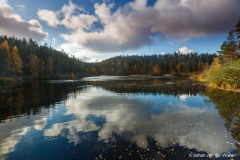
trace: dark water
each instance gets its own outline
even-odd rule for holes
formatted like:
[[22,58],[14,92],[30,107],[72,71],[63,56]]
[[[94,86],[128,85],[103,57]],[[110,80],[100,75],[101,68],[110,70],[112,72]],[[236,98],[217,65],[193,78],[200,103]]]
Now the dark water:
[[34,160],[61,159],[121,159],[125,160],[146,159],[201,159],[211,159],[207,156],[222,159],[237,159],[240,152],[240,94],[238,93],[203,87],[196,83],[186,79],[159,77],[151,77],[147,78],[141,77],[101,77],[85,78],[79,81],[60,81],[38,82],[30,84],[24,84],[15,88],[6,89],[0,89],[0,159]]

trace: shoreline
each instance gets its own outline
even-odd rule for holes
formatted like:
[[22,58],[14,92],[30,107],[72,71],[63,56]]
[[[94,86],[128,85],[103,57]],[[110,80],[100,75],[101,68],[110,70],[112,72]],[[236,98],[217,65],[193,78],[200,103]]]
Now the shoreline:
[[240,94],[240,88],[232,89],[234,88],[226,88],[218,86],[213,85],[210,83],[205,82],[195,78],[191,77],[189,77],[189,79],[194,80],[198,82],[199,82],[199,84],[209,87],[219,89],[228,91],[239,92]]
[[210,84],[205,84],[205,86],[213,88],[215,88],[228,91],[239,92],[240,94],[240,88],[234,89],[229,89],[217,86],[214,86]]

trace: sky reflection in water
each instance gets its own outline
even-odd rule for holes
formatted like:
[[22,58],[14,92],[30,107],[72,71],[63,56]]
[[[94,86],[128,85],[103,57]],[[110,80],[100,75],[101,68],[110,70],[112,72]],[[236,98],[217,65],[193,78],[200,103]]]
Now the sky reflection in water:
[[[85,159],[104,158],[111,159],[115,158],[130,159],[133,157],[137,158],[161,158],[172,159],[170,157],[177,159],[181,157],[191,158],[187,155],[191,152],[198,153],[207,153],[211,154],[231,152],[235,154],[237,141],[225,127],[225,121],[219,114],[213,103],[208,103],[209,98],[198,93],[194,94],[187,93],[175,95],[145,93],[131,94],[133,93],[121,94],[110,91],[100,85],[92,84],[80,84],[82,90],[69,93],[67,97],[53,106],[45,108],[40,108],[40,113],[8,119],[0,124],[0,159],[56,159]],[[176,87],[172,84],[167,87]],[[139,87],[138,84],[133,87]],[[129,82],[123,82],[124,84]],[[159,84],[164,82],[158,82]]]

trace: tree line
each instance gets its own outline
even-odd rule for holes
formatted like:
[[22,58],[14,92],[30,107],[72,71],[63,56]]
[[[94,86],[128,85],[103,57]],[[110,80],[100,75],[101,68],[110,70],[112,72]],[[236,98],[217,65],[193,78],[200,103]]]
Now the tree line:
[[136,55],[130,56],[119,56],[112,58],[104,60],[101,62],[92,64],[91,68],[88,68],[90,72],[98,74],[115,75],[150,75],[179,74],[184,73],[189,74],[193,72],[200,72],[209,66],[212,62],[214,57],[216,57],[216,54],[211,54],[205,53],[199,54],[195,53],[183,54],[178,52],[171,54],[146,55],[140,56]]
[[33,77],[52,76],[71,75],[69,76],[77,75],[81,76],[90,75],[102,75],[100,74],[109,75],[158,75],[171,74],[175,75],[184,73],[189,74],[195,72],[200,72],[209,67],[213,61],[213,59],[217,55],[205,53],[200,54],[194,53],[184,54],[177,52],[172,54],[144,55],[140,56],[136,55],[130,56],[119,56],[104,60],[97,63],[86,63],[75,57],[67,55],[63,50],[61,51],[54,49],[46,44],[44,45],[38,45],[38,43],[30,38],[29,40],[12,37],[0,36],[0,76],[29,76]]

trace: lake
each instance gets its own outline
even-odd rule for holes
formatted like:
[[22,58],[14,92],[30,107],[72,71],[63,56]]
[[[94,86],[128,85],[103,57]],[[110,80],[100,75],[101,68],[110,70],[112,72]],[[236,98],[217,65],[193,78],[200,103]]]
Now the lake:
[[16,87],[4,88],[0,90],[0,159],[19,160],[28,159],[32,160],[65,159],[81,160],[104,159],[121,159],[125,160],[138,159],[194,159],[198,158],[207,159],[211,158],[227,159],[238,159],[240,151],[240,93],[221,90],[202,86],[197,83],[186,78],[164,77],[148,77],[100,76],[98,77],[86,77],[80,80],[37,81],[33,83],[25,83]]

